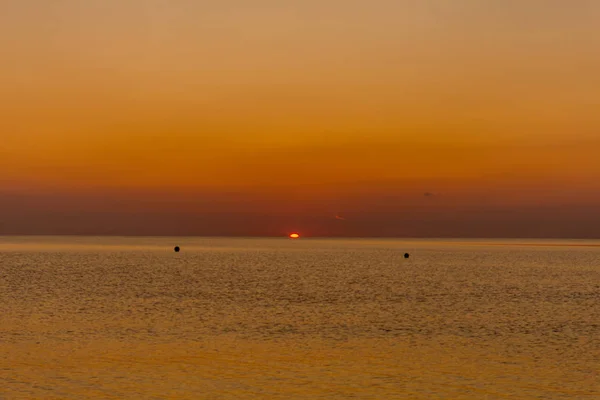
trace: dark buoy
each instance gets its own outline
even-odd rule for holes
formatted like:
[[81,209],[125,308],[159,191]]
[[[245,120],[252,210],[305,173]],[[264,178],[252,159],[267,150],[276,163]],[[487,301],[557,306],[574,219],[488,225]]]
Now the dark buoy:
[[179,252],[180,251],[180,247],[179,246],[175,246],[174,249],[175,252]]
[[409,253],[405,253],[404,256],[405,259],[408,259],[410,257]]

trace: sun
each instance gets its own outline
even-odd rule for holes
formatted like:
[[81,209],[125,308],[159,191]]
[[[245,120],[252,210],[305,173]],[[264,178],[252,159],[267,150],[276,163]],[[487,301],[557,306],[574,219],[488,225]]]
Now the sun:
[[297,233],[293,233],[288,236],[292,239],[296,239],[300,238],[300,235]]

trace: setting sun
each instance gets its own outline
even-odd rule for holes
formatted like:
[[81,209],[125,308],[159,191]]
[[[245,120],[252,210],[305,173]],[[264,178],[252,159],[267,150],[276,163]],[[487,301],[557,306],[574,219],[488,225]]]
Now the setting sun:
[[293,233],[288,236],[293,239],[297,239],[301,237],[300,236],[298,233]]

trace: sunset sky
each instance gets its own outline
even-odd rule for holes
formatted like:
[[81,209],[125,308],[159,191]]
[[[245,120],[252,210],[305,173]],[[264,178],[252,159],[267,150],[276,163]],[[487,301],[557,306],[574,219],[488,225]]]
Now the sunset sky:
[[595,0],[255,0],[2,0],[0,10],[0,234],[285,235],[293,230],[312,236],[600,237],[600,2]]

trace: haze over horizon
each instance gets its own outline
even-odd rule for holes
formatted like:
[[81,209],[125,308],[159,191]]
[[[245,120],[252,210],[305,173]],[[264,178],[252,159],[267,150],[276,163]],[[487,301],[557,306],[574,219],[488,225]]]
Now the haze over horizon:
[[309,236],[543,237],[600,238],[600,51],[600,3],[592,0],[564,1],[389,0],[359,1],[223,1],[161,0],[79,1],[5,0],[0,5],[0,188],[0,234],[257,235],[284,235],[294,230]]

